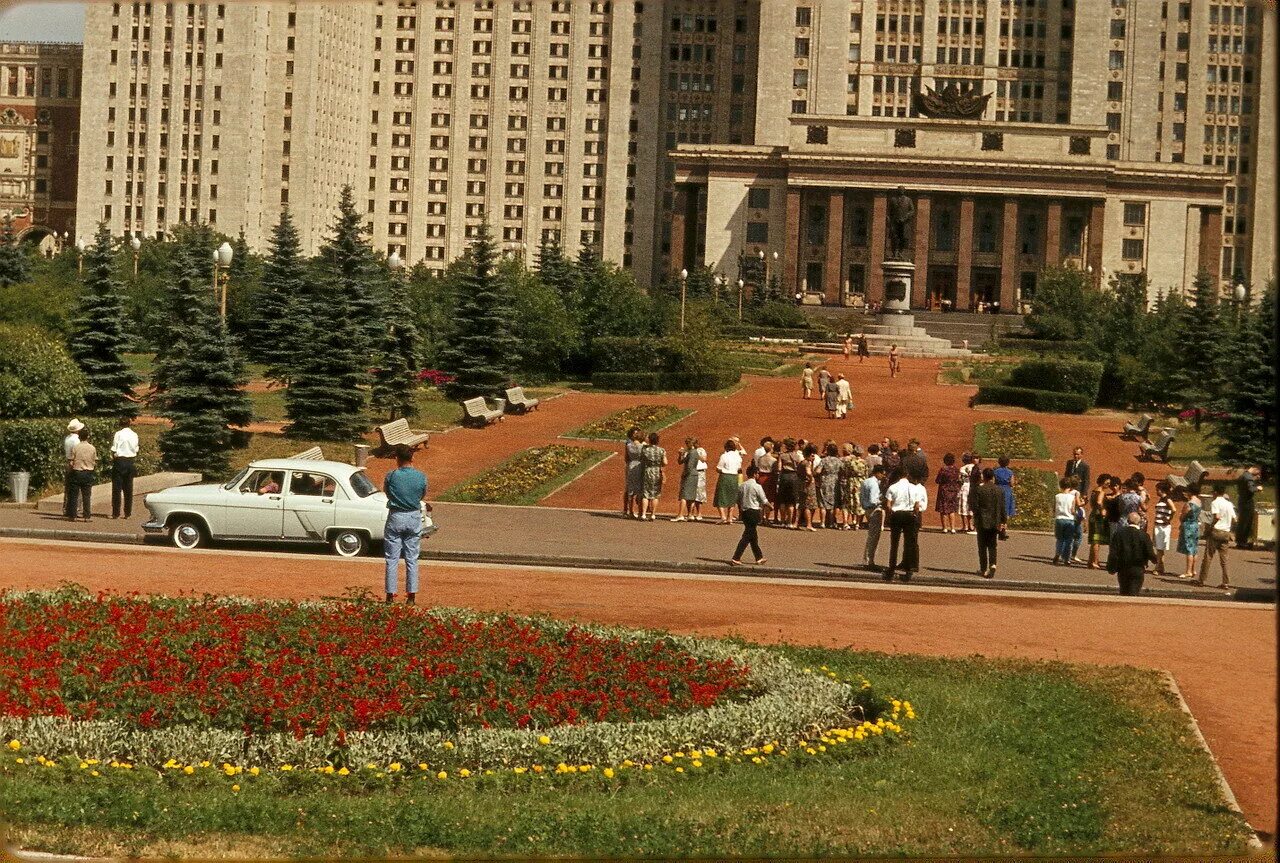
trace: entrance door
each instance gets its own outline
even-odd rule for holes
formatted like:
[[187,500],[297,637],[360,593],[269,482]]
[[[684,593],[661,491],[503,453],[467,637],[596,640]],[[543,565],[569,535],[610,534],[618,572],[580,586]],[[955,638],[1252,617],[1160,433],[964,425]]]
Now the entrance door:
[[979,267],[973,269],[972,282],[972,300],[974,310],[990,311],[992,304],[998,301],[1000,289],[1000,269],[991,267]]
[[928,268],[927,301],[929,310],[937,310],[954,311],[956,296],[956,273],[953,267],[938,266]]

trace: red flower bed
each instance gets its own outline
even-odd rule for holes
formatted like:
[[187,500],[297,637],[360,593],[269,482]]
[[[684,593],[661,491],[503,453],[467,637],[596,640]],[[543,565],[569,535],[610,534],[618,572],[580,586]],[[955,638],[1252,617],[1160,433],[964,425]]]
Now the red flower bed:
[[605,637],[575,627],[542,629],[533,621],[504,616],[480,620],[445,619],[404,608],[355,601],[310,607],[281,604],[231,605],[216,602],[110,596],[31,599],[0,595],[0,714],[20,718],[38,715],[120,720],[145,728],[185,725],[243,730],[246,734],[285,730],[297,736],[372,729],[454,730],[460,727],[541,727],[609,720],[622,721],[656,718],[752,697],[747,669],[728,661],[710,661],[692,655],[664,639],[641,642]]

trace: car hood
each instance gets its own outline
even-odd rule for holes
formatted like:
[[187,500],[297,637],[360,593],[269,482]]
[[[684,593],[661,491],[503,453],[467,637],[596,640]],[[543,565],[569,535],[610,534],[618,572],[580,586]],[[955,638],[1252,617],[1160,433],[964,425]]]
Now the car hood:
[[226,493],[221,483],[201,483],[201,484],[178,486],[172,487],[145,495],[146,500],[159,502],[170,501],[188,501],[193,499],[210,500],[220,497]]

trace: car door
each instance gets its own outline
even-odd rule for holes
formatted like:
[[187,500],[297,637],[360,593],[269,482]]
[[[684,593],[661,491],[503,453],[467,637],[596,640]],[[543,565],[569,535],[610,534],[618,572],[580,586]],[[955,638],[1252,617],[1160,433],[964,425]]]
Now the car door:
[[283,523],[284,537],[292,539],[313,539],[321,541],[325,539],[327,530],[335,525],[335,495],[340,493],[334,478],[324,474],[306,471],[290,471],[284,504]]
[[229,497],[226,508],[224,534],[229,537],[268,539],[282,537],[283,505],[282,487],[286,476],[282,470],[253,470]]

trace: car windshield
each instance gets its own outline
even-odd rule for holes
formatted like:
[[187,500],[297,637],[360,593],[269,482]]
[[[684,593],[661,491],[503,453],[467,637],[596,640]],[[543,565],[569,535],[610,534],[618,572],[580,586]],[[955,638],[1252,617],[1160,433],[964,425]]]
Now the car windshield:
[[353,492],[360,498],[365,498],[379,491],[363,471],[354,472],[350,477],[349,482]]
[[223,489],[230,490],[237,486],[249,471],[247,467],[238,472],[234,477],[224,484]]

